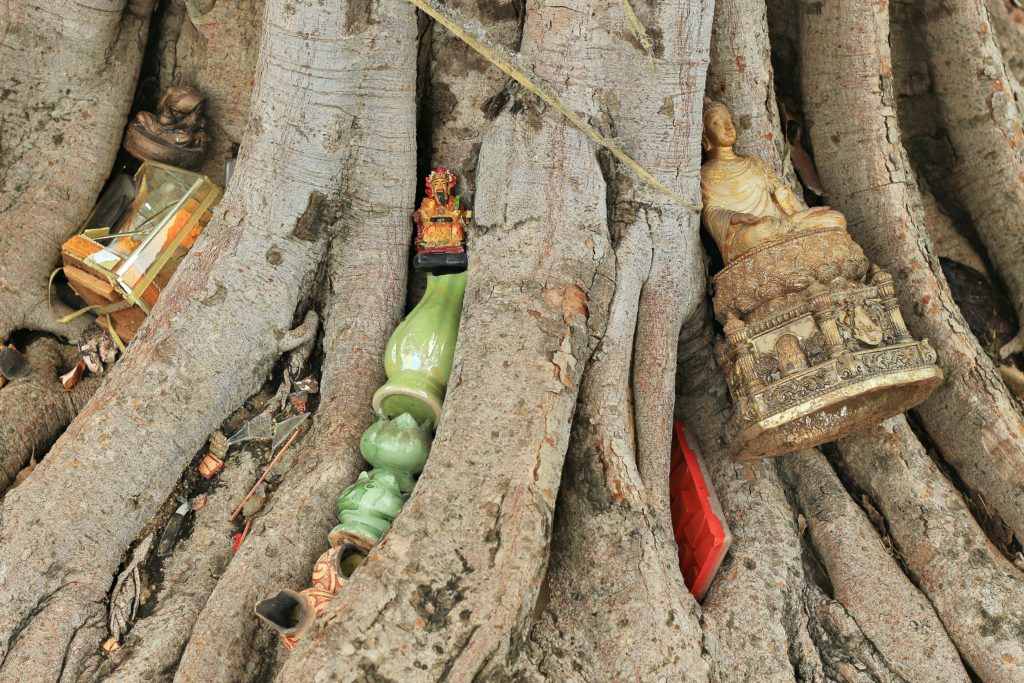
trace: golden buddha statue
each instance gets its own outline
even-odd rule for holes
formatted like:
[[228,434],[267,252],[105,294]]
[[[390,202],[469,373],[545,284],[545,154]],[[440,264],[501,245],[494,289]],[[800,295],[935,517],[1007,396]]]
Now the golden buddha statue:
[[891,275],[873,266],[847,232],[844,215],[827,207],[808,208],[765,161],[733,153],[736,133],[729,111],[719,103],[706,104],[702,144],[708,156],[701,172],[704,223],[721,250],[725,266],[714,277],[714,311],[724,333],[715,344],[716,361],[725,373],[734,409],[725,434],[734,458],[746,460],[778,455],[827,442],[877,423],[922,402],[943,378],[928,340],[915,341],[904,324]]
[[705,225],[715,240],[726,263],[756,247],[793,233],[820,228],[846,228],[846,220],[842,214],[827,207],[808,208],[781,180],[771,167],[763,161],[754,157],[736,155],[733,150],[736,139],[736,133],[729,110],[721,103],[710,103],[705,110],[702,144],[708,158],[701,170],[701,185]]

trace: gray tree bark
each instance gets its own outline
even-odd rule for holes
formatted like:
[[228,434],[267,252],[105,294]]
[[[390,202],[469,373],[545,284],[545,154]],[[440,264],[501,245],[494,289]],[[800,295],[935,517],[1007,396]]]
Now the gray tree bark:
[[[317,50],[317,31],[334,33],[318,8],[286,15],[276,3],[265,25],[249,140],[238,163],[238,181],[220,204],[215,217],[174,278],[161,301],[107,381],[27,481],[6,497],[0,510],[0,609],[6,616],[0,629],[1,679],[36,680],[54,675],[75,677],[104,634],[104,598],[127,547],[164,502],[199,445],[242,400],[257,389],[288,340],[288,332],[338,214],[337,193],[344,169],[351,118],[343,112],[344,96],[334,85],[330,50]],[[48,502],[63,498],[73,490],[74,504],[55,511]],[[306,36],[291,30],[303,19]]]
[[[0,25],[0,141],[0,341],[22,327],[75,337],[89,321],[85,317],[68,326],[57,324],[47,309],[47,277],[59,260],[59,247],[87,215],[108,176],[127,119],[154,0],[103,0],[89,4],[27,0],[8,1]],[[60,314],[69,310],[57,303]]]
[[[336,106],[348,113],[342,131],[359,122],[347,146],[336,227],[333,234],[323,288],[324,331],[320,405],[311,431],[292,458],[279,487],[207,603],[178,667],[176,681],[242,681],[275,668],[280,649],[276,634],[253,616],[254,604],[283,588],[302,589],[308,585],[312,564],[329,546],[326,536],[335,523],[334,500],[365,466],[358,452],[359,437],[372,420],[371,397],[385,379],[382,361],[386,342],[403,314],[414,193],[418,185],[415,176],[415,63],[417,50],[415,16],[411,7],[403,4],[339,2],[326,9],[310,2],[302,21],[347,27],[340,40],[335,38],[320,64],[345,63],[345,71],[323,74],[346,98]],[[387,51],[373,50],[371,46],[385,41],[392,47]],[[372,94],[360,85],[372,77],[375,84]]]
[[[932,439],[963,480],[1020,537],[1024,536],[1024,512],[1019,491],[1024,482],[1024,453],[1021,449],[1024,425],[1015,402],[954,303],[924,226],[920,197],[900,135],[893,94],[888,11],[871,3],[848,8],[832,1],[807,5],[802,24],[804,96],[819,170],[833,205],[846,214],[850,230],[872,262],[894,275],[903,314],[914,333],[931,340],[947,377],[932,396],[916,409]],[[822,45],[830,46],[827,56],[820,53]],[[850,111],[866,112],[864,116],[852,117]]]

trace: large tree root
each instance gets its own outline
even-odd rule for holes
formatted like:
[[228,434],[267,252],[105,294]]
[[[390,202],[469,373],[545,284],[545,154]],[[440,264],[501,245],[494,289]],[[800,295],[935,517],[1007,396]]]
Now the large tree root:
[[[929,0],[921,4],[924,34],[927,40],[931,73],[948,135],[958,160],[956,172],[950,177],[952,189],[968,212],[996,270],[1004,282],[1017,310],[1019,319],[1024,321],[1024,269],[1018,256],[1024,248],[1024,227],[1019,220],[1024,207],[1024,153],[1020,86],[1008,68],[996,41],[985,0]],[[1019,352],[1024,349],[1023,329],[1005,351]]]
[[986,683],[1018,682],[1024,680],[1024,575],[1003,558],[971,516],[966,504],[921,446],[902,417],[890,419],[869,433],[840,441],[843,469],[858,488],[866,491],[885,518],[888,531],[911,577],[933,604],[946,629],[968,666]]
[[1024,483],[1024,423],[1010,395],[953,301],[923,225],[920,197],[900,138],[893,98],[887,12],[882,4],[866,3],[850,7],[832,1],[814,4],[816,11],[803,12],[803,88],[819,170],[830,193],[829,201],[847,215],[851,233],[864,248],[871,261],[895,275],[902,310],[914,332],[931,340],[946,378],[930,399],[916,409],[947,462],[955,467],[962,479],[1020,537],[1024,537],[1024,511],[1019,492]]
[[120,683],[152,683],[172,680],[183,650],[193,631],[194,626],[210,595],[232,558],[232,533],[235,525],[228,521],[232,511],[257,477],[257,463],[247,451],[232,455],[228,465],[218,478],[205,506],[195,513],[194,527],[189,537],[179,542],[172,556],[162,564],[162,586],[155,598],[156,604],[151,613],[134,624],[122,647],[107,661],[99,663],[96,675],[104,680]]
[[[415,89],[417,43],[414,10],[403,4],[372,3],[366,22],[350,24],[335,58],[347,65],[342,77],[345,87],[354,87],[371,76],[376,84],[373,94],[365,93],[348,109],[359,121],[359,138],[352,141],[353,159],[344,180],[338,238],[334,239],[325,280],[324,337],[321,401],[312,432],[259,520],[211,598],[181,660],[177,681],[243,681],[274,665],[274,654],[281,650],[275,634],[253,616],[254,603],[284,588],[306,588],[313,562],[328,547],[327,534],[335,523],[335,501],[342,490],[354,480],[364,465],[358,451],[359,437],[372,420],[371,397],[384,380],[383,361],[385,344],[404,312],[408,247],[415,190]],[[343,26],[356,5],[340,2],[329,10]],[[387,40],[391,47],[386,51],[366,49],[366,45]]]
[[100,383],[101,377],[87,376],[71,391],[65,391],[58,377],[75,363],[78,356],[76,349],[43,337],[31,343],[25,351],[32,373],[5,385],[0,393],[0,495],[34,456],[38,460],[84,406]]
[[[531,659],[535,669],[550,680],[705,680],[707,676],[695,606],[683,583],[670,530],[668,475],[677,337],[682,318],[703,296],[703,265],[700,261],[697,215],[660,194],[649,192],[623,173],[612,181],[611,226],[616,240],[616,280],[608,327],[584,376],[556,517],[544,608],[531,632]],[[560,3],[561,13],[549,8],[538,15],[559,26],[565,34],[591,37],[570,45],[565,60],[576,65],[566,86],[577,110],[586,111],[608,130],[613,130],[624,150],[658,178],[673,179],[674,190],[685,196],[696,195],[696,149],[705,53],[697,47],[709,43],[710,9],[701,2],[674,3],[651,10],[636,4],[639,22],[647,31],[665,37],[653,62],[653,75],[640,41],[613,51],[595,50],[608,26],[629,26],[621,3]],[[558,79],[557,67],[546,61],[540,69],[546,79]],[[624,91],[616,85],[630,80],[635,86]],[[679,79],[684,81],[684,93],[675,94]]]
[[914,683],[965,683],[969,680],[957,652],[930,603],[904,574],[900,566],[883,545],[875,529],[862,511],[847,493],[832,468],[818,451],[789,455],[781,461],[781,469],[803,512],[817,555],[825,565],[832,588],[832,595],[846,610],[866,636],[873,642],[895,673]]
[[[299,301],[309,289],[312,274],[340,209],[334,198],[350,154],[351,120],[348,108],[359,94],[337,88],[336,28],[323,25],[323,8],[291,3],[268,12],[252,116],[252,136],[243,149],[234,183],[206,231],[104,385],[25,484],[7,496],[0,511],[0,608],[7,617],[0,626],[1,679],[31,680],[78,672],[82,656],[93,651],[103,635],[103,600],[127,546],[167,498],[197,448],[231,411],[260,386],[286,340]],[[73,490],[75,503],[57,512],[47,503],[65,496]]]
[[[314,675],[347,681],[376,676],[406,681],[470,678],[498,673],[523,645],[525,630],[545,569],[554,506],[578,383],[607,311],[587,311],[589,301],[605,302],[609,260],[603,182],[592,147],[582,134],[541,114],[526,101],[501,115],[484,139],[477,176],[476,229],[456,359],[443,414],[429,462],[401,516],[327,612],[320,629],[300,645],[283,670],[281,680],[311,680]],[[542,193],[515,179],[534,178]],[[556,225],[553,216],[573,217]]]
[[632,405],[630,383],[638,298],[652,258],[649,237],[639,224],[632,224],[616,246],[616,287],[606,332],[584,374],[556,512],[551,557],[546,580],[548,600],[531,631],[531,659],[539,672],[551,681],[640,680],[706,681],[707,665],[701,658],[701,633],[694,602],[688,594],[680,572],[671,533],[656,515],[637,468]]
[[131,102],[154,0],[106,0],[85,4],[70,4],[59,12],[44,0],[15,0],[6,4],[0,35],[0,64],[4,64],[0,78],[0,128],[4,131],[0,151],[0,341],[22,327],[75,337],[89,321],[83,317],[67,326],[56,323],[47,310],[47,278],[59,258],[59,246],[86,217],[111,169]]

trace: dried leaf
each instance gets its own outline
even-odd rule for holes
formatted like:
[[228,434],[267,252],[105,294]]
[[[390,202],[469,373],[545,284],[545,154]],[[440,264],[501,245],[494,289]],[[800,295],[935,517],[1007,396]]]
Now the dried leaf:
[[73,368],[66,373],[60,376],[60,381],[65,391],[69,391],[77,385],[83,376],[86,369],[86,364],[84,360],[80,358]]

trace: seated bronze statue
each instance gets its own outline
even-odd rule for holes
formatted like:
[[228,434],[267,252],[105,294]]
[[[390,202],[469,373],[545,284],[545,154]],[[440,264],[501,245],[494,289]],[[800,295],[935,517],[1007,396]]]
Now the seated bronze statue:
[[205,98],[195,87],[184,85],[176,78],[163,94],[158,104],[156,113],[142,111],[137,113],[134,121],[129,125],[124,142],[125,149],[135,157],[143,161],[156,161],[184,168],[194,168],[202,158],[208,143],[208,135],[204,132],[205,124],[204,110]]
[[808,207],[768,164],[759,159],[735,154],[736,133],[729,111],[719,103],[706,105],[702,143],[707,156],[701,172],[704,223],[720,249],[725,266],[714,278],[714,310],[725,334],[716,344],[716,359],[725,372],[735,410],[725,433],[734,457],[746,460],[782,454],[830,441],[895,415],[922,401],[943,378],[927,340],[918,342],[910,335],[900,313],[891,276],[870,264],[847,232],[844,214],[827,207]]

